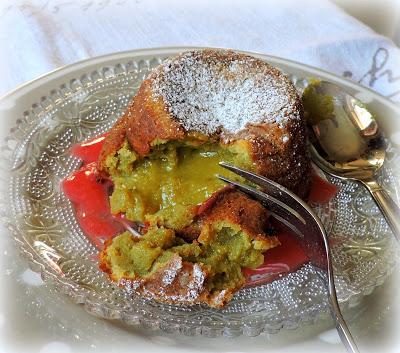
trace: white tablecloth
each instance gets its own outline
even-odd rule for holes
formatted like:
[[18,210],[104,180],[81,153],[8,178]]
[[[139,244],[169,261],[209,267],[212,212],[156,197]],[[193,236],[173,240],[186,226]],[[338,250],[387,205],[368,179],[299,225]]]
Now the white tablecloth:
[[258,51],[295,60],[346,76],[371,87],[394,100],[400,101],[400,50],[388,39],[377,34],[326,0],[281,0],[277,1],[235,0],[208,0],[196,1],[172,0],[166,1],[158,0],[82,0],[46,0],[18,1],[2,0],[0,6],[0,95],[22,83],[57,67],[86,58],[111,52],[138,48],[179,45],[216,46]]
[[[400,101],[400,51],[390,40],[378,35],[325,0],[231,1],[204,0],[200,1],[110,0],[95,1],[57,0],[7,1],[0,2],[0,95],[20,84],[57,67],[90,57],[116,51],[148,47],[185,45],[229,47],[262,52],[295,60],[331,71],[367,85],[396,101]],[[70,353],[75,352],[230,352],[344,352],[335,330],[325,331],[328,327],[321,324],[304,326],[294,332],[284,332],[272,337],[221,339],[192,338],[171,336],[158,332],[154,333],[93,318],[67,299],[50,293],[38,276],[26,268],[26,263],[19,260],[5,229],[0,230],[0,352]],[[364,352],[398,352],[397,348],[383,343],[390,335],[389,325],[395,320],[392,292],[396,281],[391,279],[358,309],[352,328]]]

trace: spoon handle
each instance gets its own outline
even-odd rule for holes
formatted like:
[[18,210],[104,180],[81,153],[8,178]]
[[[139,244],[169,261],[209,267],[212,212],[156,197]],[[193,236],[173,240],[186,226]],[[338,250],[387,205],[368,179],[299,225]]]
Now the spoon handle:
[[379,208],[384,216],[388,224],[395,236],[398,241],[400,241],[400,209],[399,207],[390,196],[387,191],[383,189],[379,183],[375,180],[371,180],[363,182],[370,192]]

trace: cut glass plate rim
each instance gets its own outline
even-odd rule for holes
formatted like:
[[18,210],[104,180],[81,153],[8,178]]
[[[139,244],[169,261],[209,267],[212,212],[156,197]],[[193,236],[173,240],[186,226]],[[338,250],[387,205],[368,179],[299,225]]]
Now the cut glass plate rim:
[[[0,98],[0,107],[6,112],[14,105],[9,102],[16,102],[22,97],[30,102],[24,105],[21,112],[30,108],[30,104],[40,101],[39,97],[51,91],[51,89],[59,89],[60,83],[68,83],[71,79],[68,75],[79,77],[82,72],[89,72],[89,68],[99,69],[131,58],[160,56],[165,57],[173,55],[183,51],[194,49],[205,49],[201,47],[169,47],[165,48],[141,49],[105,55],[89,59],[57,69],[25,84]],[[83,303],[89,312],[108,318],[120,318],[127,322],[135,323],[152,328],[160,328],[169,331],[162,322],[152,322],[151,318],[138,314],[131,317],[111,308],[103,307],[88,295],[78,292],[65,281],[60,280],[57,271],[45,265],[33,247],[23,240],[23,234],[13,235],[19,247],[28,259],[33,270],[40,272],[45,282],[52,284],[60,291],[69,295],[78,303]],[[397,114],[400,114],[400,109],[393,103],[386,98],[369,89],[348,80],[318,69],[288,60],[253,52],[243,52],[260,58],[277,66],[286,66],[298,70],[306,72],[311,76],[317,76],[329,79],[347,88],[364,92]],[[300,323],[287,322],[283,321],[274,327],[268,327],[264,325],[255,329],[242,329],[239,334],[243,334],[251,336],[264,332],[275,332],[282,327],[293,328]],[[234,328],[231,333],[228,327],[218,327],[214,330],[211,326],[209,330],[204,329],[194,333],[209,336],[213,336],[221,334],[226,336],[237,335]],[[363,292],[354,295],[362,296],[371,292],[374,286],[379,285],[384,279],[380,277],[376,279],[376,283],[370,288],[364,288]],[[357,301],[353,298],[348,298],[341,303],[348,306]],[[38,94],[33,94],[30,99],[28,95],[46,84],[48,85]],[[12,115],[14,120],[11,125],[15,125],[17,120],[21,115],[14,111]],[[301,321],[314,321],[321,315],[317,314],[315,316],[306,318]],[[174,327],[171,331],[185,333],[183,327]],[[11,227],[12,233],[18,230]],[[50,88],[46,87],[50,84]]]

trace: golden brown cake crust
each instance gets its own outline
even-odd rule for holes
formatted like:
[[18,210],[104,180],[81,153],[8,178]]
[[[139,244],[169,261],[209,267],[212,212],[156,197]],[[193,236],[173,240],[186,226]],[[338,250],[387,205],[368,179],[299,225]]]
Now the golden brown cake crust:
[[184,135],[184,131],[176,121],[165,111],[162,99],[155,100],[151,99],[150,80],[145,80],[140,87],[132,102],[129,105],[123,116],[117,121],[106,138],[99,158],[98,169],[101,173],[105,171],[105,163],[107,156],[115,154],[122,146],[126,138],[127,138],[134,151],[141,157],[148,155],[154,142],[158,140],[162,140],[166,141],[183,139]]
[[[228,144],[241,140],[244,147],[249,151],[258,173],[283,185],[302,197],[306,197],[310,187],[310,164],[306,146],[306,131],[301,102],[292,83],[280,71],[261,60],[231,51],[205,50],[184,53],[159,66],[141,85],[138,92],[124,114],[117,122],[106,139],[99,159],[98,168],[103,175],[107,174],[105,168],[105,160],[108,155],[114,155],[126,138],[140,158],[149,154],[153,145],[161,141],[181,140],[187,132],[207,134],[217,141]],[[211,65],[214,71],[208,74],[224,76],[226,80],[221,84],[222,88],[234,85],[244,85],[253,77],[255,82],[251,88],[257,93],[241,92],[239,88],[230,88],[231,92],[225,98],[222,94],[221,103],[231,104],[231,95],[239,101],[254,100],[252,104],[244,104],[236,110],[232,108],[215,108],[216,103],[210,98],[202,102],[203,106],[193,108],[186,100],[198,98],[201,93],[207,92],[207,81],[199,75],[190,76],[190,70],[199,71],[198,61],[204,66]],[[172,77],[174,82],[170,84],[167,80],[174,69],[180,73]],[[241,113],[248,121],[236,124],[231,121],[235,118],[243,120]],[[201,83],[206,86],[196,91],[189,87]],[[273,103],[259,103],[260,99],[271,99]],[[275,94],[264,93],[261,89],[271,89]],[[212,127],[204,126],[202,119]],[[215,118],[207,118],[207,114],[211,114]],[[231,67],[240,67],[233,72]],[[243,79],[234,80],[235,75]],[[180,78],[184,74],[190,78]],[[183,113],[192,115],[182,117]],[[246,112],[247,107],[253,114]],[[220,85],[217,80],[213,85]],[[181,108],[174,108],[173,104]]]
[[[222,290],[211,293],[206,289],[206,282],[208,275],[208,271],[205,265],[183,261],[180,256],[176,254],[156,271],[152,275],[145,278],[123,278],[117,283],[129,293],[142,295],[149,299],[153,299],[157,301],[170,304],[189,305],[204,303],[216,308],[224,306],[232,297],[236,289]],[[106,261],[102,261],[102,270],[112,276],[111,270]]]
[[[250,198],[233,188],[229,186],[214,193],[201,207],[198,212],[201,224],[211,224],[215,222],[224,221],[233,224],[239,225],[241,229],[253,239],[261,238],[265,239],[265,234],[268,227],[268,221],[269,213],[260,203]],[[271,242],[271,247],[277,245],[275,237],[267,237]]]
[[[205,288],[205,283],[208,273],[206,268],[200,264],[194,264],[189,262],[183,261],[179,255],[175,254],[171,259],[164,264],[156,271],[152,275],[145,278],[124,278],[117,283],[130,293],[141,294],[149,298],[166,303],[175,304],[194,304],[202,301],[206,301],[209,294]],[[112,277],[112,271],[109,265],[105,259],[100,258],[101,269]],[[211,301],[209,304],[213,304]]]
[[227,186],[217,191],[198,208],[197,213],[192,224],[177,233],[187,241],[192,241],[199,238],[202,227],[219,222],[226,222],[230,224],[237,225],[249,236],[254,240],[259,239],[269,243],[271,248],[280,244],[278,239],[274,236],[266,236],[270,227],[268,220],[269,214],[266,208],[256,201],[250,198],[246,195],[238,191],[231,186]]

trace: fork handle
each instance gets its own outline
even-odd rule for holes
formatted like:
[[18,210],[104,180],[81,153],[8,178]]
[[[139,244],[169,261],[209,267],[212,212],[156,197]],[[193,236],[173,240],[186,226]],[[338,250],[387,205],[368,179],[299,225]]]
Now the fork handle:
[[348,353],[360,353],[357,346],[345,321],[341,313],[341,311],[336,298],[332,298],[330,295],[330,304],[331,312],[332,316],[335,321],[335,325],[340,338]]
[[383,189],[379,183],[375,180],[371,180],[367,181],[362,182],[367,188],[370,192],[376,203],[379,208],[384,216],[388,224],[397,240],[400,241],[400,209],[399,207],[390,196],[387,191]]

